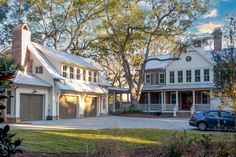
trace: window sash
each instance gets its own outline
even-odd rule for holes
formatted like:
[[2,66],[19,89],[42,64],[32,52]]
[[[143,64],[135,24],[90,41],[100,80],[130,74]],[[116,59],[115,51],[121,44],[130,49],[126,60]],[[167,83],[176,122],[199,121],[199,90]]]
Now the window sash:
[[191,75],[191,70],[187,70],[186,73],[186,82],[191,82],[192,76],[191,77],[192,73]]
[[80,69],[77,68],[76,79],[79,80],[81,79]]
[[183,71],[178,71],[178,80],[179,84],[181,82],[183,82]]
[[162,72],[160,75],[159,73],[159,82],[160,84],[164,84],[165,82],[165,76]]
[[146,74],[145,76],[145,80],[146,84],[150,84],[151,82],[151,75],[150,74]]
[[200,82],[201,78],[200,80],[200,70],[195,70],[195,82]]
[[211,79],[210,78],[209,69],[204,69],[204,81],[207,82]]
[[86,70],[83,70],[83,80],[86,81]]
[[94,72],[94,81],[96,84],[97,80],[97,74],[98,73]]
[[65,77],[66,79],[67,75],[67,66],[63,65],[62,69],[62,73],[63,77]]
[[170,83],[174,83],[175,81],[174,75],[174,71],[171,71],[170,74]]
[[89,71],[89,75],[88,79],[91,83],[92,79],[92,73],[93,72]]
[[74,79],[74,68],[72,67],[70,67],[70,79]]

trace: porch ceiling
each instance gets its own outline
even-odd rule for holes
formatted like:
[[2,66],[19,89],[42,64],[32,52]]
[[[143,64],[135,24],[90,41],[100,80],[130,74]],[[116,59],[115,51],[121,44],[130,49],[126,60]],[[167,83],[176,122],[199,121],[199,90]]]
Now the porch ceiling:
[[194,84],[179,84],[167,85],[160,88],[162,90],[173,90],[171,89],[175,90],[184,89],[182,90],[191,89],[210,89],[215,88],[214,84],[212,83],[196,83]]

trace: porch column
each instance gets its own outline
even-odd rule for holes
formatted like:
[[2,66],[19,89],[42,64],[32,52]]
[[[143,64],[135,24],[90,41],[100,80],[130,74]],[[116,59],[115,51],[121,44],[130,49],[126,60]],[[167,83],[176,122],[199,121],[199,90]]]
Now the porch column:
[[176,117],[177,115],[178,107],[179,109],[178,102],[178,91],[176,89],[176,103],[174,108],[174,112],[173,116]]
[[166,93],[167,92],[163,91],[163,109],[161,110],[166,110]]
[[164,95],[162,90],[161,95],[161,111],[163,111],[164,107],[164,100],[163,102],[164,98]]
[[129,93],[127,93],[127,102],[128,104],[130,100],[129,99]]
[[193,114],[195,110],[195,90],[193,90],[192,93],[192,98],[193,98],[191,110],[191,114]]
[[209,95],[210,99],[209,102],[210,100],[209,104],[210,102],[210,109],[215,109],[216,107],[212,100],[214,100],[213,90],[211,88],[210,93],[210,97]]
[[122,109],[122,96],[123,94],[121,92],[120,96],[120,100],[119,105],[120,109]]
[[113,94],[113,101],[112,112],[115,112],[116,99],[116,95],[114,91]]
[[179,109],[178,96],[178,91],[176,89],[176,108],[177,112]]
[[151,99],[151,95],[149,91],[148,94],[148,112],[150,112],[150,107]]

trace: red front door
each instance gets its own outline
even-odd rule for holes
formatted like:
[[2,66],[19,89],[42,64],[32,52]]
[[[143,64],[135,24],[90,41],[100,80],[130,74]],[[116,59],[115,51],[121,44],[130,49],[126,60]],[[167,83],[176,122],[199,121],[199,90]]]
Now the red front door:
[[192,93],[190,92],[183,92],[182,95],[182,109],[185,110],[190,110],[192,105]]

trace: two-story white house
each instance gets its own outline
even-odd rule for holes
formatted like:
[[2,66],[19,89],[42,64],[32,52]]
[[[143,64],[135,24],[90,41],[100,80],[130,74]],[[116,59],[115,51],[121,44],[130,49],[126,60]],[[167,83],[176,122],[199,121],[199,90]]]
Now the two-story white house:
[[13,33],[12,56],[23,68],[23,71],[18,71],[13,82],[14,83],[11,91],[11,95],[14,96],[9,104],[7,110],[9,119],[16,121],[41,120],[52,119],[52,120],[59,119],[77,118],[95,116],[108,115],[108,87],[110,84],[106,81],[102,75],[102,70],[93,64],[92,60],[86,59],[78,56],[63,52],[35,43],[31,41],[31,33],[26,23],[16,28]]
[[[173,113],[174,116],[178,115],[178,113],[192,113],[195,111],[200,111],[212,109],[217,109],[220,104],[220,101],[218,97],[213,96],[213,91],[216,89],[214,85],[213,76],[213,70],[212,51],[207,51],[200,47],[192,47],[185,52],[181,54],[178,60],[161,61],[153,60],[149,61],[146,66],[145,73],[145,83],[141,97],[139,107],[140,110],[151,112]],[[215,38],[214,45],[218,52],[221,48],[221,46],[222,42],[216,39]],[[153,57],[157,57],[161,59],[171,58],[171,55],[167,54],[160,56],[151,56]]]

